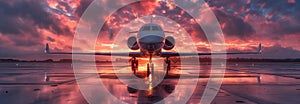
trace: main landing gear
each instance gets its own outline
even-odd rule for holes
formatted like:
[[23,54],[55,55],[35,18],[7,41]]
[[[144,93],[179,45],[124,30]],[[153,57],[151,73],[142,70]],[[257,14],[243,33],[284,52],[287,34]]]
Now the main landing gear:
[[137,61],[135,57],[133,57],[131,61],[131,66],[134,76],[138,70],[138,59]]
[[170,64],[171,66],[171,60],[170,62],[169,57],[166,57],[165,61],[164,62],[164,68],[166,72],[166,75],[167,77],[169,72],[171,68]]
[[[152,61],[152,55],[150,55],[149,62],[147,65],[147,76],[148,78],[151,73],[153,77],[154,73],[154,63]],[[131,61],[131,67],[134,75],[136,75],[136,73],[138,70],[138,61],[134,56]],[[167,77],[171,68],[171,60],[170,62],[169,57],[166,57],[165,61],[164,62],[164,70],[166,71],[166,75]]]

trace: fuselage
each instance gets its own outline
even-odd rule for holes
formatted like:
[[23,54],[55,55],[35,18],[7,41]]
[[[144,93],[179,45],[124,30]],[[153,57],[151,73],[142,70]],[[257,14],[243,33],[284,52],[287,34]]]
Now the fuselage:
[[160,55],[161,51],[164,46],[165,42],[165,34],[163,30],[160,25],[151,23],[150,23],[142,26],[138,32],[137,38],[137,42],[140,48],[140,50],[143,54]]

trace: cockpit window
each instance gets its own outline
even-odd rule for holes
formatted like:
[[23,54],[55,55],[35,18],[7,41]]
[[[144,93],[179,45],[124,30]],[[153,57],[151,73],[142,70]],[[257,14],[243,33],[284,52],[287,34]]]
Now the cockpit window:
[[162,30],[161,27],[157,26],[144,26],[141,31],[161,31]]
[[151,27],[149,26],[144,26],[142,30],[143,31],[150,31],[151,29]]
[[162,30],[157,26],[152,26],[152,31],[157,31]]

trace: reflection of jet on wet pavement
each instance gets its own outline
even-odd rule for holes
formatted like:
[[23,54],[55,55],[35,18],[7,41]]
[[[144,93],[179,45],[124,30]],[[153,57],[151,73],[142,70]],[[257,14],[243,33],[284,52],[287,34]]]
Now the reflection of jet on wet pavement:
[[175,90],[175,86],[177,83],[171,81],[167,83],[162,83],[153,88],[146,90],[138,90],[134,88],[132,88],[128,86],[127,85],[127,89],[128,93],[129,93],[133,96],[137,96],[137,102],[140,103],[155,103],[159,101],[163,101],[164,98],[168,96]]

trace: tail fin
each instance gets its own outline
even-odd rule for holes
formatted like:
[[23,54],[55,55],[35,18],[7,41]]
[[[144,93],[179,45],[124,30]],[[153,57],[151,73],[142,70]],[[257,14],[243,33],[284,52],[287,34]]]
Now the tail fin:
[[45,49],[45,53],[49,54],[50,52],[49,44],[47,42]]
[[260,43],[258,47],[258,51],[257,51],[260,55],[262,52],[262,44]]

